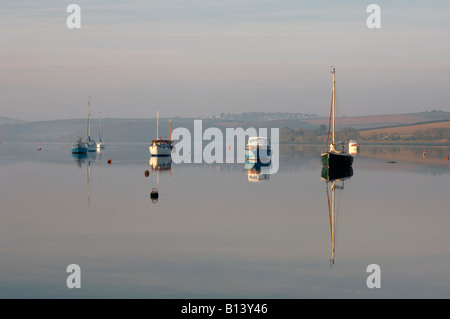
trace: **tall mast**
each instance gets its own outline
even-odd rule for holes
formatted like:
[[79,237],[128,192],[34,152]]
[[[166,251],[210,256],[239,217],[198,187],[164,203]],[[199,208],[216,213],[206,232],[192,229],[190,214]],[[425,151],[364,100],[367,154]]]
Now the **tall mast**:
[[333,78],[333,82],[332,101],[332,143],[334,147],[335,141],[335,68],[332,69]]
[[90,140],[90,97],[89,95],[88,102],[88,135],[87,133],[88,137],[88,140]]
[[171,121],[170,119],[169,132],[169,139],[171,142]]
[[159,111],[157,111],[157,139],[159,139]]
[[99,139],[101,142],[101,112],[99,112]]

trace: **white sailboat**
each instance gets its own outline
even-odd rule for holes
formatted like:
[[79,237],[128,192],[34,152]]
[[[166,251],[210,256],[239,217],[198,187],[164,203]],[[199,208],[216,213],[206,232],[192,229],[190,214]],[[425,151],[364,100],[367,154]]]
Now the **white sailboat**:
[[87,150],[88,152],[92,152],[96,151],[97,147],[95,140],[91,139],[90,132],[90,98],[89,96],[88,103],[88,118],[87,137],[86,144]]
[[97,150],[100,150],[105,148],[105,145],[102,140],[101,135],[101,113],[99,113],[99,141],[97,143]]
[[152,156],[171,156],[171,154],[173,147],[173,143],[171,139],[171,122],[170,120],[169,139],[164,139],[166,138],[159,137],[159,110],[157,113],[157,138],[152,140],[151,143],[149,147],[149,151]]

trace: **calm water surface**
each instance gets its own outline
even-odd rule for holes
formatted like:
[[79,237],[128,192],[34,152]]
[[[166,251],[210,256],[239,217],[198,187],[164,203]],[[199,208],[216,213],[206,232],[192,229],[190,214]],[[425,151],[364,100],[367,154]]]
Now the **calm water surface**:
[[[320,146],[282,146],[279,172],[268,177],[244,169],[244,164],[172,164],[164,170],[154,170],[146,144],[109,144],[104,151],[81,158],[72,157],[69,144],[4,143],[0,145],[0,298],[446,298],[450,297],[450,163],[444,159],[450,155],[450,147],[428,147],[424,157],[425,146],[363,146],[353,165],[353,175],[335,187],[335,246],[334,265],[330,260],[332,256],[331,230],[327,192],[331,197],[331,185],[321,178]],[[68,289],[66,267],[75,263],[81,267],[81,289]],[[370,263],[381,267],[381,288],[368,289],[366,283]],[[157,188],[160,195],[156,203],[150,197],[151,188]]]

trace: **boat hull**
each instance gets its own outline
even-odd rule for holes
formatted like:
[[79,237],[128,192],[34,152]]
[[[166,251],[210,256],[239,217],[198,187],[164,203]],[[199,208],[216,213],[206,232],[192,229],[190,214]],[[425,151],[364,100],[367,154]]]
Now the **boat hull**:
[[97,145],[94,140],[93,142],[92,140],[87,142],[86,143],[87,151],[89,152],[93,152],[97,151]]
[[76,146],[71,149],[72,154],[86,154],[87,152],[87,147],[80,146]]
[[173,147],[162,145],[152,145],[150,146],[149,147],[149,151],[152,157],[153,156],[171,156],[172,148]]
[[343,167],[343,168],[347,167],[351,167],[353,162],[353,158],[350,154],[344,153],[326,152],[321,154],[321,158],[322,164],[323,166],[336,168]]

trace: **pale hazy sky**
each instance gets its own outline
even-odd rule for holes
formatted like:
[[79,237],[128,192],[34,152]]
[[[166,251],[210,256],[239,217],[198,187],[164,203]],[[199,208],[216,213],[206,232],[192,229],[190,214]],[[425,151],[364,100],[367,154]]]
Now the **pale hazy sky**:
[[[328,115],[331,92],[330,64],[336,68],[338,115],[351,116],[413,112],[436,109],[450,111],[450,4],[448,0],[424,1],[343,1],[261,0],[110,0],[106,1],[80,0],[3,1],[0,5],[0,115],[32,121],[87,117],[87,98],[91,95],[91,116],[97,116],[100,111],[104,117],[152,118],[159,109],[161,117],[193,117],[220,113],[263,112],[296,112]],[[67,6],[76,2],[81,8],[81,29],[70,29],[66,26]],[[381,29],[368,29],[366,6],[376,2],[381,8]]]

